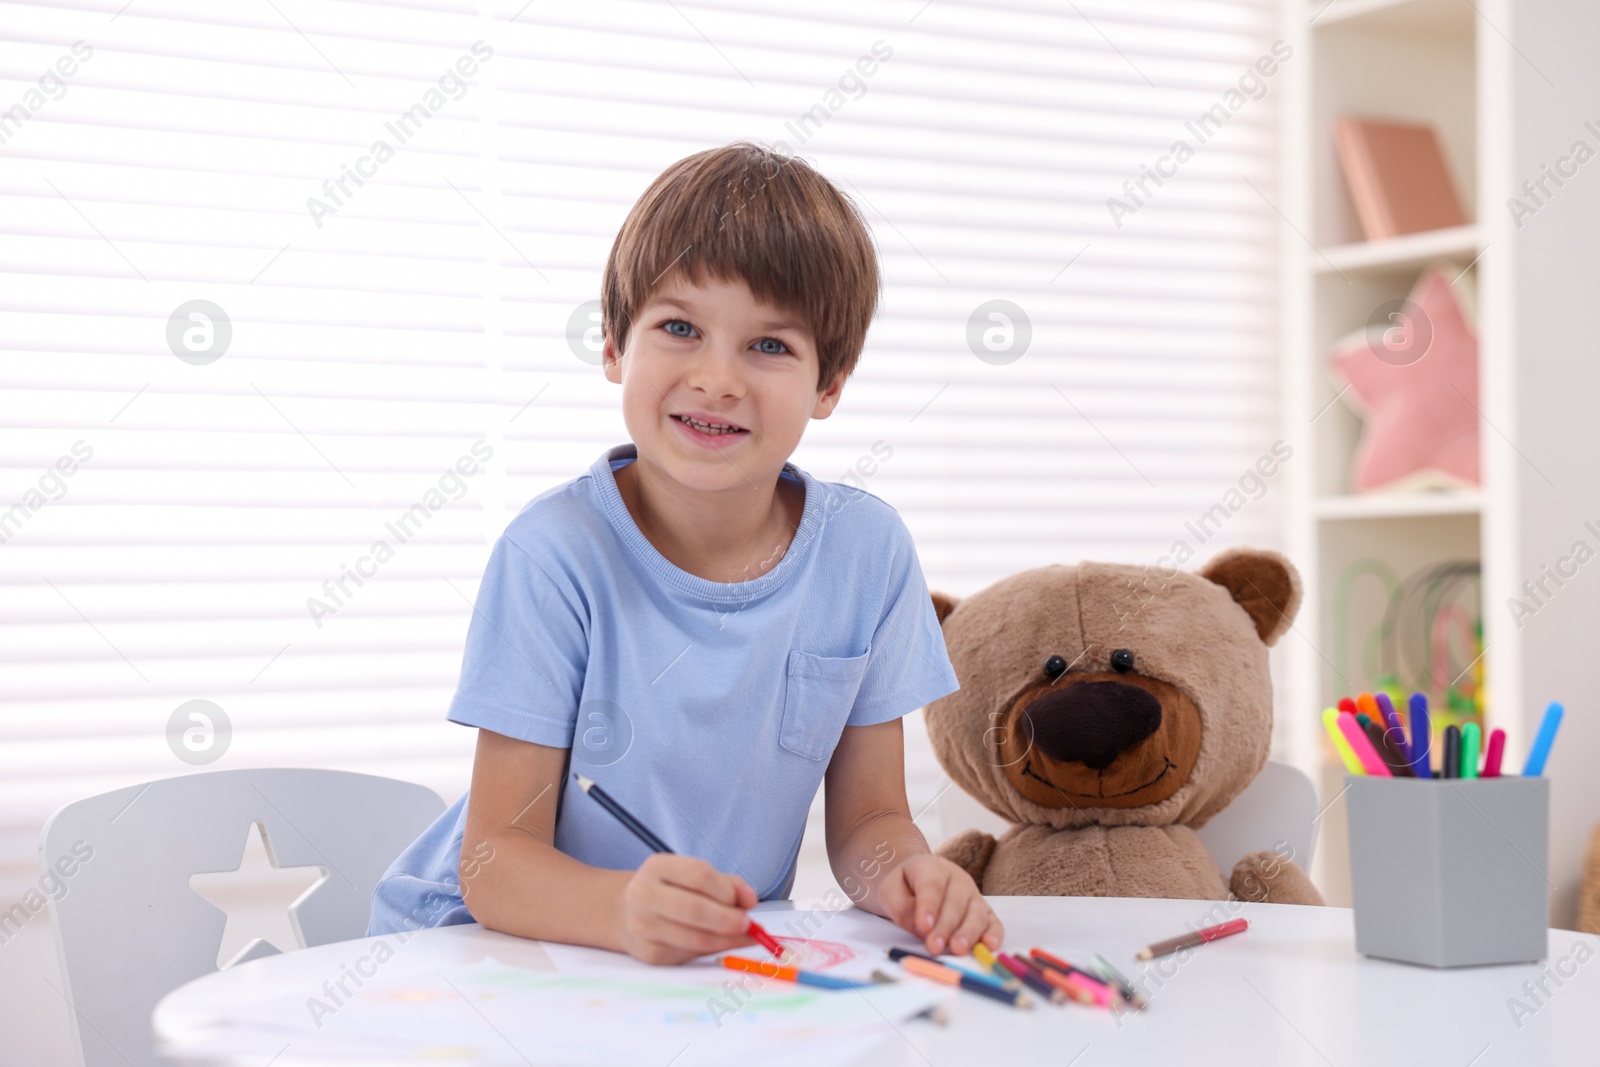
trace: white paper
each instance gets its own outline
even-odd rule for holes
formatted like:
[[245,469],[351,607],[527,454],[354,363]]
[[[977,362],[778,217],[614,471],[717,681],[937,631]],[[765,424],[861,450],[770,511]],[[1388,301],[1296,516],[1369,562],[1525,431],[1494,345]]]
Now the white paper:
[[[898,1028],[919,1013],[953,998],[951,989],[914,978],[858,990],[827,990],[729,970],[713,957],[674,967],[649,966],[615,952],[547,943],[555,969],[542,971],[486,960],[436,973],[380,975],[313,1027],[305,999],[282,997],[239,1006],[180,1049],[186,1057],[279,1054],[278,1067],[346,1058],[439,1064],[665,1064],[686,1067],[723,1063],[814,1066],[856,1060],[884,1043],[904,1040]],[[911,941],[901,930],[878,918],[850,908],[839,912],[772,911],[757,916],[769,932],[791,949],[804,969],[866,981],[874,968],[898,972],[887,960],[886,948]],[[763,960],[769,955],[757,947],[736,953]]]

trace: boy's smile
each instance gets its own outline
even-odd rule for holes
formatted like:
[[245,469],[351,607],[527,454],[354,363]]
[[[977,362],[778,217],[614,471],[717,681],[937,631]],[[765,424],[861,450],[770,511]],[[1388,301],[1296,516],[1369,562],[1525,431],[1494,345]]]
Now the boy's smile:
[[641,530],[673,563],[699,574],[680,559],[735,576],[716,580],[740,581],[760,576],[748,570],[771,555],[775,536],[788,545],[804,500],[778,497],[778,476],[812,418],[828,418],[838,401],[843,381],[824,391],[818,390],[818,356],[811,330],[795,315],[757,300],[745,282],[707,277],[697,284],[676,273],[662,282],[635,314],[624,352],[619,354],[610,335],[604,342],[605,377],[623,386],[623,416],[639,460],[617,471],[619,488]]

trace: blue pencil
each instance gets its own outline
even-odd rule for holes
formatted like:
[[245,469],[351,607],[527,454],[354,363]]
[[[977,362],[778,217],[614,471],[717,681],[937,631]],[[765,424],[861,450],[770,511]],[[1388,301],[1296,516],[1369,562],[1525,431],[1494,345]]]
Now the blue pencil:
[[1001,977],[993,973],[983,973],[951,960],[943,960],[918,952],[901,948],[891,948],[888,953],[892,961],[900,962],[903,957],[913,957],[958,971],[963,975],[968,976],[977,981],[986,983],[1000,989],[1016,989],[1021,983],[1008,983]]
[[642,842],[654,852],[673,854],[673,850],[592,780],[574,772],[573,776],[583,791],[598,803],[637,837]]

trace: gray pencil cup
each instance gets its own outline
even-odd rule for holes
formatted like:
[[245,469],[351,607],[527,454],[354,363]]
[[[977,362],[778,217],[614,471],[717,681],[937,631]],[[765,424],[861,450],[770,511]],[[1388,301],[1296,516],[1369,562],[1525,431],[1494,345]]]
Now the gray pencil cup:
[[1528,962],[1545,959],[1548,942],[1548,780],[1544,778],[1428,779],[1349,776],[1347,799],[1356,951],[1367,955],[1437,967]]

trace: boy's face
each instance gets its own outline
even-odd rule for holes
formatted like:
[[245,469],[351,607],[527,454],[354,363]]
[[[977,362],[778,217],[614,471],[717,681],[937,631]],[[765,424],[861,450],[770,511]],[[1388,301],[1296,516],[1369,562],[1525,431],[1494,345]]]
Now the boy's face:
[[[623,386],[623,415],[641,460],[647,459],[685,487],[708,491],[768,483],[796,449],[809,419],[829,417],[840,396],[842,380],[818,394],[818,355],[808,328],[793,315],[756,300],[743,280],[723,281],[708,276],[698,285],[675,273],[653,291],[636,315],[620,358],[609,335],[603,344],[605,377]],[[706,421],[739,427],[738,431],[707,434],[685,423],[684,414]]]

